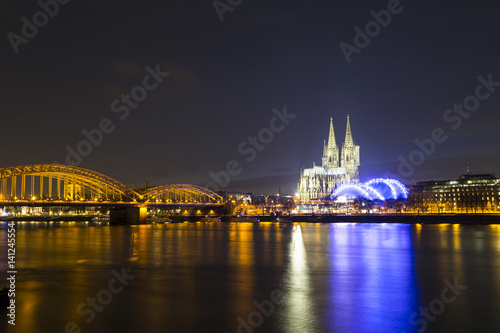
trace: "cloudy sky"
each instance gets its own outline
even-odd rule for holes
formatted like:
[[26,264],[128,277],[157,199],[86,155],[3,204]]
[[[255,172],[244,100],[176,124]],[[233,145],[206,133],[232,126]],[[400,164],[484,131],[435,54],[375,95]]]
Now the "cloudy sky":
[[343,0],[235,1],[186,0],[180,1],[66,1],[34,1],[3,1],[0,5],[2,26],[0,98],[2,153],[0,157],[2,167],[40,163],[71,163],[109,175],[126,184],[141,187],[149,179],[150,184],[187,183],[205,185],[217,178],[222,189],[268,193],[276,191],[295,192],[300,169],[321,163],[323,140],[328,138],[329,120],[333,116],[337,143],[342,144],[345,135],[346,117],[350,115],[354,140],[361,148],[361,178],[392,175],[407,183],[420,180],[455,178],[465,172],[468,162],[473,173],[500,173],[500,24],[498,19],[500,3],[492,1],[351,1]]

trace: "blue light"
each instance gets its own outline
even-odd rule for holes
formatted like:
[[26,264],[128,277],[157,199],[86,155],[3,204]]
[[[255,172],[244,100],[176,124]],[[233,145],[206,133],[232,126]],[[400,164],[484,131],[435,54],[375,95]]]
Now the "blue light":
[[394,179],[390,179],[376,178],[363,183],[351,184],[352,183],[345,184],[337,188],[331,195],[331,200],[343,195],[353,197],[366,199],[371,201],[376,200],[380,200],[384,201],[390,199],[407,199],[408,193],[404,185],[400,182]]

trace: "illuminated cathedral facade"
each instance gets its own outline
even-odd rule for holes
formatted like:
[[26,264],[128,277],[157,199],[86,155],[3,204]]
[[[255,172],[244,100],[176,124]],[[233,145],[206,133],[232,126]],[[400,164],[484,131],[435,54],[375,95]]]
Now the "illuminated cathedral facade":
[[336,143],[332,118],[330,118],[330,128],[328,140],[328,144],[324,143],[322,162],[322,166],[316,166],[314,162],[312,168],[303,168],[301,171],[297,192],[300,201],[306,201],[314,199],[328,199],[334,190],[339,186],[348,183],[355,183],[359,182],[359,172],[358,168],[360,164],[359,146],[355,145],[351,131],[349,116],[348,114],[345,140],[340,151]]

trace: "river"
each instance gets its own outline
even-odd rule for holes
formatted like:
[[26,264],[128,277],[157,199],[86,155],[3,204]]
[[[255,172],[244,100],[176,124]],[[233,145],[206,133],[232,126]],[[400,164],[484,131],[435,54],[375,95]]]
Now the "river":
[[[500,225],[473,225],[441,224],[435,225],[372,223],[300,223],[288,224],[266,223],[190,223],[130,226],[98,226],[82,222],[42,223],[18,222],[16,228],[15,326],[8,324],[7,309],[1,310],[0,332],[237,332],[485,332],[500,332]],[[7,224],[2,222],[0,240],[2,281],[6,281],[7,261]]]

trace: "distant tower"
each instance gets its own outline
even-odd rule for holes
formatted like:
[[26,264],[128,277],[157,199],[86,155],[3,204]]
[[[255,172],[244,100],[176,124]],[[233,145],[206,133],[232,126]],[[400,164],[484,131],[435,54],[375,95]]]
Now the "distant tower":
[[335,168],[339,167],[339,150],[336,144],[335,136],[334,131],[333,124],[333,120],[331,116],[330,120],[330,124],[328,144],[327,146],[324,142],[324,149],[322,161],[322,167],[327,168]]
[[346,168],[346,172],[350,179],[348,180],[351,182],[359,182],[359,172],[358,168],[360,164],[360,156],[359,151],[360,147],[354,144],[354,141],[352,137],[349,115],[347,117],[347,123],[345,140],[342,147],[341,156],[341,167]]
[[332,192],[339,186],[348,183],[355,183],[359,182],[359,175],[358,166],[360,165],[359,152],[359,146],[355,145],[353,140],[348,115],[347,120],[346,138],[343,144],[341,154],[339,148],[336,143],[332,118],[330,118],[330,125],[328,143],[324,140],[323,149],[322,166],[318,166],[313,162],[313,168],[302,168],[300,172],[300,178],[297,187],[297,194],[300,200],[324,199],[328,200]]

